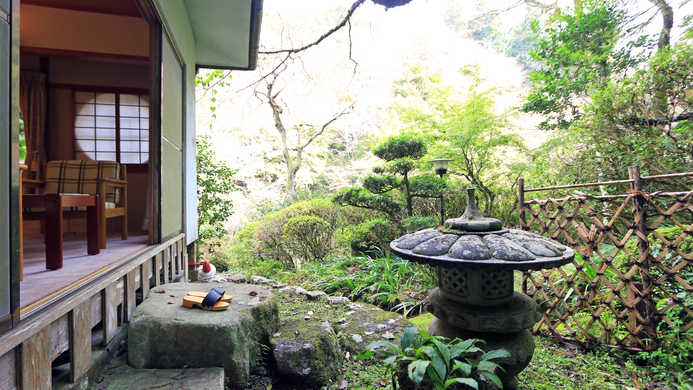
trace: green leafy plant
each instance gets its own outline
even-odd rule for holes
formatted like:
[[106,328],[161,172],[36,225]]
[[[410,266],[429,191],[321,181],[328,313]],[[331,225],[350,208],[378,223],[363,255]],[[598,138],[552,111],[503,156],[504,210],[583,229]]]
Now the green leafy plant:
[[230,192],[235,190],[233,183],[233,175],[237,172],[227,166],[224,162],[217,159],[208,136],[199,136],[197,140],[197,200],[199,240],[209,252],[214,252],[216,248],[221,246],[220,240],[229,233],[225,230],[224,224],[231,215],[233,204],[227,197]]
[[[374,342],[368,345],[366,350],[359,353],[357,359],[361,360],[370,358],[379,353],[386,355],[385,363],[392,368],[401,365],[407,364],[407,377],[417,385],[427,380],[431,382],[436,390],[444,390],[456,384],[462,384],[478,390],[478,376],[482,375],[502,388],[502,383],[493,371],[500,366],[491,360],[511,356],[506,350],[495,350],[484,353],[476,344],[486,342],[476,339],[462,340],[458,338],[449,344],[445,342],[445,338],[440,336],[431,336],[425,331],[420,331],[413,325],[408,325],[404,330],[401,337],[399,346],[389,342]],[[395,388],[396,379],[393,375],[393,388]]]

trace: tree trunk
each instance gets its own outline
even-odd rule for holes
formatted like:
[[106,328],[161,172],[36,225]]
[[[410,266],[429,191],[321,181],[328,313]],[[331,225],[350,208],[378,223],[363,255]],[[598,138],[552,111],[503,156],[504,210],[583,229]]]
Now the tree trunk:
[[[660,34],[658,46],[658,52],[660,53],[668,49],[670,44],[670,35],[673,24],[674,17],[672,7],[667,4],[665,0],[648,0],[658,7],[663,19],[663,26]],[[668,112],[667,101],[668,91],[665,85],[660,84],[654,86],[655,90],[655,103],[654,105],[655,115],[661,117],[666,117]]]
[[407,210],[408,217],[414,216],[413,215],[413,198],[411,194],[410,185],[408,178],[408,173],[405,173],[404,176],[403,181],[405,188],[406,193],[405,196],[406,196]]

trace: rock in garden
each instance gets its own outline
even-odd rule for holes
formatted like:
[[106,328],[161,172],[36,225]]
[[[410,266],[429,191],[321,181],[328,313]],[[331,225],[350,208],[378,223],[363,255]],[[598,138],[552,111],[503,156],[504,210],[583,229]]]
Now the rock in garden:
[[275,282],[273,279],[269,279],[261,276],[251,276],[250,279],[252,283],[261,284],[271,284]]
[[227,279],[232,282],[235,283],[247,283],[247,280],[245,276],[243,275],[233,275],[227,278]]
[[279,330],[280,336],[272,337],[271,341],[272,349],[277,366],[277,371],[282,377],[308,388],[320,388],[329,382],[338,380],[343,363],[343,357],[337,336],[327,321],[320,323],[316,321],[293,321],[283,325]]
[[347,304],[351,303],[350,299],[346,297],[336,296],[328,296],[327,299],[328,303],[333,304]]
[[306,293],[306,298],[309,300],[315,300],[328,295],[323,291],[310,291]]
[[[262,354],[262,345],[268,345],[270,336],[278,331],[279,325],[277,300],[271,292],[253,285],[229,283],[225,284],[174,283],[166,285],[166,294],[149,293],[148,297],[135,311],[131,319],[128,332],[129,348],[128,362],[134,368],[192,368],[223,367],[231,388],[242,388],[250,378],[250,374],[257,365]],[[182,306],[183,298],[188,291],[207,291],[215,286],[225,290],[227,295],[233,295],[229,309],[221,311],[206,311],[198,308],[190,309]],[[256,295],[250,295],[250,291],[255,291]],[[167,304],[173,300],[177,304]]]
[[338,339],[341,345],[350,353],[355,356],[360,352],[364,350],[367,345],[374,341],[378,341],[391,340],[395,337],[399,337],[406,325],[411,324],[408,320],[398,313],[386,311],[368,304],[353,304],[348,307],[353,310],[347,317],[345,323],[336,323],[334,328],[338,335]]

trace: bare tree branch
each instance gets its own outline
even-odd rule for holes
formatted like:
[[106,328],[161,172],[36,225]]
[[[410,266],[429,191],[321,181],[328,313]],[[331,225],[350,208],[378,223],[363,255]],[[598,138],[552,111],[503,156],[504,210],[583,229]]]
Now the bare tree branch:
[[309,48],[318,44],[331,35],[337,31],[344,27],[358,7],[362,5],[366,0],[358,0],[353,3],[345,16],[340,23],[322,35],[316,40],[310,43],[298,48],[282,49],[278,50],[266,51],[260,51],[259,54],[268,54],[291,53],[295,53],[303,51]]
[[351,105],[343,109],[340,113],[336,115],[327,122],[320,127],[322,128],[307,141],[305,142],[301,148],[305,148],[311,144],[315,139],[321,135],[330,124],[334,122],[342,116],[350,113],[353,111],[355,103],[354,101]]

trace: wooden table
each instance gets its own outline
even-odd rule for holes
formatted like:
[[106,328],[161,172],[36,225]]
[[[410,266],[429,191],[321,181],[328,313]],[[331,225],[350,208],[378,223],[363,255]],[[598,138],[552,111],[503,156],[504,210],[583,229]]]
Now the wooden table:
[[99,218],[98,195],[68,194],[27,194],[22,196],[23,208],[45,208],[46,262],[46,269],[55,270],[63,267],[63,207],[87,207],[87,254],[100,254],[99,235]]

